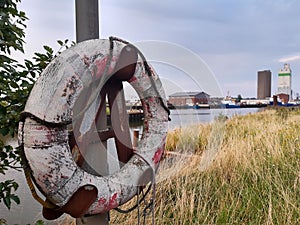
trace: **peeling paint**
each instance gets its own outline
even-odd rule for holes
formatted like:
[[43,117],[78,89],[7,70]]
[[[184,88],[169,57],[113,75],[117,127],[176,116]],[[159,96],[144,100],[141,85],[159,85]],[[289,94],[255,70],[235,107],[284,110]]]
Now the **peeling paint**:
[[[168,114],[163,105],[166,101],[161,84],[154,88],[153,84],[159,84],[159,78],[151,67],[149,75],[144,65],[143,58],[139,55],[135,72],[129,82],[140,96],[145,115],[143,136],[132,158],[115,174],[102,177],[93,175],[79,168],[73,158],[69,143],[69,139],[67,125],[72,123],[73,108],[81,93],[85,84],[104,76],[104,71],[109,62],[107,80],[112,74],[122,49],[127,45],[116,40],[110,62],[109,59],[109,50],[110,44],[109,40],[91,40],[76,45],[62,53],[59,59],[49,65],[39,78],[32,91],[25,108],[25,112],[38,119],[27,118],[19,126],[19,141],[24,144],[24,152],[36,184],[48,200],[60,207],[64,206],[79,188],[87,185],[91,185],[97,188],[98,192],[97,200],[91,205],[87,213],[94,214],[105,212],[125,203],[135,196],[138,190],[142,186],[141,179],[148,171],[157,168],[163,154],[167,130]],[[84,111],[83,117],[95,119],[97,110],[92,112]],[[69,64],[77,61],[76,65]]]
[[113,195],[109,200],[108,206],[107,206],[106,210],[108,211],[117,207],[118,207],[118,203],[117,200],[118,194],[117,193],[113,194]]
[[159,162],[163,153],[163,149],[161,148],[159,148],[155,153],[152,159],[152,161],[156,164]]

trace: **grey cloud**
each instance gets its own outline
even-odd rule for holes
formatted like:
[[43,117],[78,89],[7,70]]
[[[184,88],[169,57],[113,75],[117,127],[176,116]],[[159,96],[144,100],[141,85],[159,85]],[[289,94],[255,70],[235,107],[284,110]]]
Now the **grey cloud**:
[[[102,38],[115,35],[133,42],[147,40],[161,40],[171,42],[185,46],[201,56],[207,56],[209,61],[217,72],[220,80],[224,81],[223,76],[241,82],[246,76],[256,80],[255,72],[262,65],[268,70],[268,65],[277,72],[279,66],[278,59],[300,52],[299,48],[300,32],[300,16],[298,12],[300,8],[300,1],[294,0],[210,0],[188,0],[184,1],[172,0],[155,1],[151,0],[99,0],[101,7]],[[30,19],[29,34],[34,38],[30,45],[38,44],[41,46],[47,43],[49,39],[62,39],[75,33],[74,1],[42,0],[34,0],[28,1],[24,0],[22,4],[26,7]],[[300,67],[293,61],[294,65],[291,65],[296,74]],[[234,57],[239,55],[247,55],[247,61],[243,62],[244,58]],[[240,69],[234,68],[233,64]]]

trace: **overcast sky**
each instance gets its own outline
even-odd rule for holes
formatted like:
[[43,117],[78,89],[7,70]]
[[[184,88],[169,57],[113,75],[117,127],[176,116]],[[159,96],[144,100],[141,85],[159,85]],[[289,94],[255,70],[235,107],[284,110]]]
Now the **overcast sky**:
[[[257,70],[272,70],[272,95],[276,92],[278,70],[283,67],[284,62],[290,63],[293,77],[293,83],[292,87],[295,93],[300,91],[300,1],[294,0],[189,0],[182,1],[172,0],[157,1],[153,0],[100,0],[100,23],[101,37],[117,36],[132,42],[144,42],[148,40],[167,43],[192,52],[198,56],[202,61],[201,67],[206,66],[216,80],[224,96],[228,93],[233,96],[240,94],[244,97],[256,97],[257,77]],[[27,24],[25,49],[27,58],[32,56],[33,52],[41,51],[43,45],[48,45],[57,49],[56,40],[70,39],[75,41],[75,0],[23,0],[19,8],[25,12],[30,20]],[[178,85],[178,90],[195,91],[198,87],[210,94],[214,95],[210,89],[206,90],[204,78],[198,78],[183,72],[178,68],[169,68],[157,65],[157,70],[162,79],[172,80],[174,85]],[[166,87],[168,95],[176,89]]]

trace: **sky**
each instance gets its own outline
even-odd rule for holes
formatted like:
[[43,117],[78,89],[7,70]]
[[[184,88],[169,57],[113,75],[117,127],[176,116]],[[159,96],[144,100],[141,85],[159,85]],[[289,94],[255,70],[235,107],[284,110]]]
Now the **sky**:
[[[235,96],[239,94],[243,97],[256,97],[257,83],[257,71],[264,70],[272,70],[272,94],[276,94],[278,69],[283,68],[284,63],[289,63],[292,70],[292,85],[293,93],[300,92],[300,1],[292,0],[189,0],[182,1],[172,0],[157,1],[151,0],[99,0],[100,24],[100,38],[106,38],[116,36],[141,46],[142,51],[151,52],[144,55],[153,58],[153,66],[162,80],[167,96],[177,91],[204,91],[213,96],[228,95]],[[58,50],[57,40],[67,39],[75,41],[75,0],[69,0],[23,0],[18,8],[24,11],[29,19],[27,23],[25,51],[27,59],[32,57],[33,53],[41,51],[44,44]],[[157,52],[164,53],[166,48],[169,52],[162,61]],[[176,64],[171,64],[166,58],[177,57]],[[193,71],[185,70],[190,66],[194,66]],[[208,76],[214,84],[207,84]],[[199,73],[208,73],[204,77]],[[176,48],[174,52],[169,49]],[[188,56],[184,58],[186,52]]]

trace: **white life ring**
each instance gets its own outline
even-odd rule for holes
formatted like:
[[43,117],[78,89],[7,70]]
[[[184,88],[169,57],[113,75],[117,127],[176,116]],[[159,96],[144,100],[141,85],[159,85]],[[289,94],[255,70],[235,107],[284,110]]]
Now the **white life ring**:
[[[77,165],[72,156],[69,144],[68,130],[72,123],[76,102],[84,88],[97,80],[97,90],[101,90],[115,71],[121,52],[129,44],[114,38],[108,40],[91,40],[80,43],[64,51],[47,66],[35,84],[31,92],[19,125],[19,141],[23,148],[26,164],[30,169],[33,181],[49,202],[55,205],[59,208],[63,208],[77,191],[84,187],[91,187],[97,191],[92,204],[88,203],[88,209],[83,214],[97,214],[105,212],[124,204],[136,195],[139,188],[151,179],[142,177],[156,170],[164,150],[167,129],[168,113],[165,95],[160,81],[154,70],[149,67],[139,50],[134,74],[128,81],[138,94],[141,101],[144,113],[143,136],[131,159],[118,171],[112,175],[98,176],[88,173]],[[89,107],[99,107],[99,103],[86,104]],[[77,217],[82,215],[66,211],[73,216]],[[88,109],[80,116],[85,117]],[[93,96],[97,98],[100,92]]]

